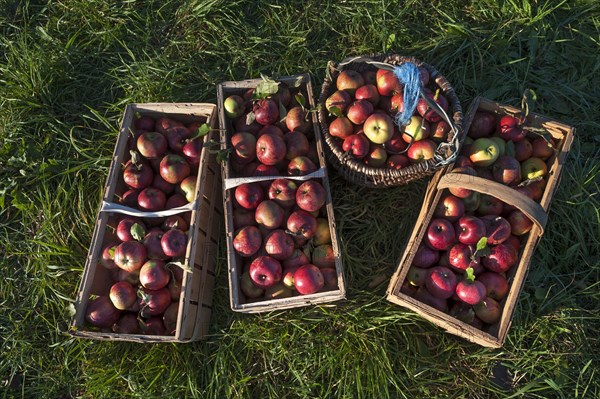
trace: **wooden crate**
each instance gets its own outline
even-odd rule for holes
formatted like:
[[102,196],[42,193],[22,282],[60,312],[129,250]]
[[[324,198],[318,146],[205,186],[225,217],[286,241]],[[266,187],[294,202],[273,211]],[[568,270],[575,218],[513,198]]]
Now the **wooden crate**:
[[[451,173],[453,164],[435,174],[428,186],[422,208],[404,254],[395,273],[392,277],[387,292],[387,300],[412,310],[448,332],[487,347],[498,348],[503,345],[510,326],[515,306],[527,275],[534,250],[543,233],[552,199],[560,180],[562,169],[568,156],[576,129],[558,121],[536,114],[530,114],[525,124],[530,127],[543,128],[558,142],[558,152],[548,160],[548,182],[539,204],[511,188],[492,181],[461,174]],[[524,211],[535,222],[533,228],[525,237],[525,242],[522,242],[517,264],[509,270],[507,276],[509,283],[509,291],[506,297],[500,302],[502,313],[499,321],[484,331],[474,327],[417,300],[400,291],[417,250],[432,218],[435,208],[445,189],[452,186],[458,186],[471,189],[494,196]],[[471,105],[466,118],[465,132],[468,132],[475,112],[479,110],[491,112],[497,115],[516,115],[521,111],[514,107],[499,104],[478,96]]]
[[[188,234],[188,243],[184,263],[191,268],[192,272],[184,271],[176,331],[173,335],[120,334],[91,327],[85,322],[85,311],[91,297],[98,295],[106,295],[114,281],[109,270],[100,265],[98,261],[103,247],[116,237],[107,224],[116,214],[128,212],[115,203],[115,194],[125,186],[122,176],[122,164],[129,159],[128,149],[128,137],[136,114],[146,115],[154,117],[165,116],[184,123],[197,122],[207,123],[214,129],[204,138],[205,142],[218,136],[215,132],[217,123],[216,106],[212,104],[186,103],[149,103],[145,104],[131,104],[126,106],[109,173],[104,190],[103,202],[99,211],[75,305],[76,312],[71,321],[69,333],[76,337],[115,341],[148,342],[190,342],[205,338],[208,333],[211,312],[218,238],[222,217],[221,181],[219,167],[213,154],[203,150],[197,175],[196,197],[189,207],[191,218]],[[173,212],[163,211],[148,218],[159,217],[163,214]],[[152,214],[137,211],[140,216]]]
[[[337,274],[338,288],[334,290],[285,298],[260,301],[248,301],[240,289],[240,280],[243,266],[242,259],[235,251],[233,247],[234,228],[233,223],[233,187],[243,182],[253,182],[263,180],[275,180],[276,176],[261,178],[241,178],[236,176],[227,161],[222,164],[223,187],[223,197],[227,243],[230,302],[231,309],[238,312],[253,313],[292,308],[336,301],[345,299],[346,288],[332,203],[331,194],[324,156],[320,131],[316,113],[311,113],[313,130],[319,161],[319,170],[313,175],[321,182],[327,193],[327,198],[325,206],[326,216],[329,222],[333,250],[335,257],[335,267]],[[223,103],[226,98],[233,94],[242,95],[249,89],[254,89],[262,79],[251,80],[224,82],[218,85],[217,89],[219,118],[221,131],[221,149],[227,149],[230,145],[230,139],[234,131],[232,121],[226,117]],[[315,106],[311,81],[308,73],[276,79],[285,83],[290,87],[298,89],[307,100],[308,106],[312,110]],[[303,178],[291,176],[277,176],[298,180]]]

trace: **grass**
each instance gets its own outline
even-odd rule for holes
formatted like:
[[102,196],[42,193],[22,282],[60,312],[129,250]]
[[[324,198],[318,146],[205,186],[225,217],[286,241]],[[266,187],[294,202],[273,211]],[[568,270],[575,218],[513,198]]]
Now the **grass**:
[[[600,398],[600,294],[600,201],[598,194],[600,147],[600,6],[595,1],[501,0],[302,2],[187,1],[7,0],[0,3],[0,362],[0,396],[4,398],[228,397],[327,398]],[[535,253],[505,346],[499,350],[485,349],[449,335],[414,314],[384,300],[387,279],[395,269],[420,208],[426,181],[391,189],[374,191],[349,185],[333,172],[331,181],[348,286],[348,299],[337,306],[321,306],[249,316],[229,311],[225,253],[220,254],[210,339],[187,345],[94,342],[67,337],[68,308],[75,298],[124,105],[134,102],[216,101],[215,86],[220,81],[311,72],[318,91],[328,60],[384,51],[415,55],[435,65],[452,82],[465,109],[477,94],[517,106],[525,88],[535,89],[539,99],[536,111],[577,127],[577,137],[552,206],[547,229]]]

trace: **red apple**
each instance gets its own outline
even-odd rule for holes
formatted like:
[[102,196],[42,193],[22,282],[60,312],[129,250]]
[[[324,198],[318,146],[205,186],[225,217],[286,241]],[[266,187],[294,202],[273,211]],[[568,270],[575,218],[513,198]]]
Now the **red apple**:
[[161,134],[165,134],[168,129],[175,127],[179,127],[184,126],[182,122],[176,121],[171,118],[167,117],[160,117],[162,118],[158,118],[155,122],[155,130]]
[[279,119],[280,115],[279,108],[277,103],[271,99],[262,99],[255,102],[253,106],[253,110],[255,117],[256,122],[263,126],[268,125],[275,124]]
[[284,208],[291,208],[296,202],[296,198],[297,184],[292,180],[283,178],[279,178],[272,181],[269,187],[268,192],[268,198],[274,201]]
[[231,138],[231,143],[236,155],[240,163],[246,164],[256,159],[256,140],[255,136],[250,133],[244,132],[239,132],[234,134]]
[[441,197],[434,211],[434,217],[439,218],[445,218],[451,222],[455,222],[465,214],[465,209],[463,201],[459,198],[451,194],[446,194],[442,197]]
[[482,220],[486,226],[487,245],[495,245],[500,244],[504,242],[510,237],[511,233],[511,226],[509,222],[504,218],[500,216],[488,215],[482,217]]
[[255,214],[255,219],[259,227],[263,227],[269,230],[276,229],[280,227],[283,222],[284,218],[284,210],[275,201],[271,200],[265,200],[260,202],[256,209]]
[[252,120],[252,122],[248,123],[247,115],[243,115],[235,120],[235,132],[247,132],[256,135],[261,129],[264,126],[260,124],[255,120]]
[[[437,112],[428,106],[427,102],[423,98],[419,98],[417,105],[417,111],[423,118],[429,122],[437,122],[441,120],[442,116],[437,113]],[[440,93],[435,94],[431,92],[426,94],[429,98],[437,103],[444,111],[448,111],[448,102],[446,98]]]
[[412,261],[412,265],[421,268],[429,268],[434,265],[437,264],[440,258],[440,253],[436,250],[431,248],[426,245],[421,244],[417,250]]
[[299,207],[300,208],[308,212],[314,212],[320,210],[327,200],[327,194],[322,184],[315,180],[310,180],[301,184],[296,191],[296,202]]
[[154,131],[155,129],[155,120],[150,116],[144,115],[138,114],[140,115],[136,115],[136,119],[134,121],[134,125],[136,129],[141,130],[150,131]]
[[286,126],[290,132],[294,131],[304,133],[308,133],[311,128],[311,124],[308,120],[307,114],[304,108],[300,106],[295,106],[288,110],[285,120]]
[[178,184],[185,178],[190,175],[191,169],[188,163],[182,155],[176,154],[166,154],[162,159],[160,163],[160,174],[163,179],[169,183],[174,184]]
[[378,91],[381,96],[391,96],[395,93],[402,93],[403,91],[402,85],[392,71],[382,69],[378,69],[376,73],[376,77],[377,87]]
[[334,119],[329,125],[329,131],[330,135],[344,139],[350,136],[354,133],[354,127],[351,121],[346,117],[342,116]]
[[521,180],[521,174],[520,163],[513,157],[506,155],[502,155],[495,161],[492,167],[492,171],[494,180],[500,183],[511,186],[517,185]]
[[470,305],[474,305],[482,301],[486,296],[486,288],[484,284],[478,280],[475,280],[475,276],[471,267],[466,270],[466,274],[465,278],[457,283],[455,291],[457,296],[464,302]]
[[337,289],[338,287],[338,278],[337,273],[335,268],[321,268],[320,270],[324,278],[324,285],[323,290],[327,291]]
[[484,137],[488,137],[495,131],[496,127],[496,118],[494,114],[489,112],[483,111],[477,111],[474,116],[469,129],[469,136],[475,139]]
[[165,254],[169,257],[177,257],[185,255],[187,247],[188,239],[186,233],[178,229],[171,229],[164,233],[161,239],[161,246]]
[[363,124],[367,119],[374,111],[374,107],[369,101],[363,100],[358,100],[351,103],[348,109],[347,113],[347,117],[353,124],[358,125]]
[[289,231],[297,237],[300,238],[310,239],[315,235],[317,228],[317,222],[315,217],[306,211],[302,210],[298,210],[291,213],[287,221],[287,227]]
[[526,136],[526,132],[520,127],[519,119],[513,116],[509,115],[505,115],[500,118],[499,123],[497,127],[497,132],[500,137],[507,141],[511,141],[515,142],[523,140]]
[[295,248],[291,256],[284,260],[282,262],[283,267],[286,269],[298,268],[300,266],[310,263],[310,259],[301,249]]
[[527,138],[522,140],[514,143],[514,147],[515,157],[517,161],[522,162],[529,158],[533,155],[533,147],[531,143]]
[[236,230],[242,227],[247,226],[256,226],[257,224],[255,218],[255,210],[251,210],[239,207],[235,207],[233,210],[233,226]]
[[438,310],[442,312],[446,312],[448,308],[447,300],[433,296],[425,287],[421,287],[414,293],[414,298],[419,301]]
[[450,248],[448,252],[448,259],[449,265],[454,270],[460,273],[464,273],[468,268],[478,269],[480,261],[479,257],[473,258],[475,250],[473,246],[461,243],[457,243]]
[[[389,100],[389,106],[385,108],[384,109],[388,110],[392,115],[396,115],[398,113],[402,113],[404,110],[404,102],[403,93],[394,93]],[[381,105],[380,103],[380,108],[382,108]]]
[[485,236],[486,232],[486,227],[484,223],[480,218],[473,216],[466,215],[460,218],[457,223],[456,230],[458,234],[458,241],[464,244],[469,245],[473,245],[477,244],[480,239]]
[[348,107],[352,101],[352,98],[348,92],[343,90],[338,90],[334,93],[329,97],[328,97],[325,103],[326,109],[331,112],[331,107],[336,107],[341,113],[345,113]]
[[371,143],[370,147],[369,152],[365,158],[363,158],[365,164],[374,167],[382,167],[386,164],[387,158],[387,152],[383,146],[379,144],[375,144]]
[[531,142],[532,150],[532,156],[544,160],[546,160],[554,154],[555,150],[554,146],[547,140],[543,137],[537,137]]
[[138,198],[138,204],[140,209],[147,211],[158,211],[163,210],[166,204],[166,197],[165,193],[161,190],[157,188],[153,187],[147,187],[140,191]]
[[295,248],[295,244],[293,238],[282,229],[278,229],[272,231],[265,236],[263,247],[268,255],[280,261],[283,261],[291,257]]
[[197,176],[193,175],[189,175],[189,176],[183,179],[176,188],[176,191],[184,196],[188,202],[193,202],[196,197]]
[[138,137],[137,142],[137,148],[141,155],[145,157],[150,159],[159,157],[163,156],[166,151],[168,147],[168,143],[166,138],[161,134],[157,132],[145,132]]
[[369,149],[369,142],[367,138],[364,134],[352,134],[344,139],[342,146],[343,151],[351,153],[358,159],[362,159],[368,155]]
[[260,184],[256,183],[243,183],[235,188],[234,196],[238,204],[242,207],[249,210],[256,209],[259,204],[264,200],[264,192]]
[[448,299],[454,295],[457,283],[456,276],[453,271],[446,267],[442,266],[436,266],[431,268],[425,279],[425,286],[430,293],[434,296],[441,299]]
[[187,127],[183,126],[177,126],[167,129],[164,133],[168,143],[169,148],[173,151],[178,153],[182,153],[184,145],[188,142],[186,141],[192,137],[192,133]]
[[282,280],[282,268],[280,262],[271,256],[259,256],[250,263],[249,273],[251,278],[255,285],[262,289],[267,288]]
[[142,159],[138,159],[136,155],[134,158],[126,163],[123,172],[123,178],[126,185],[133,189],[142,189],[148,186],[152,183],[154,173],[153,172],[150,163]]
[[238,230],[235,234],[233,241],[233,246],[237,253],[244,257],[249,257],[257,253],[261,247],[262,243],[262,235],[260,231],[257,227],[253,226],[245,226]]
[[298,156],[289,161],[287,165],[287,176],[303,176],[314,172],[318,169],[311,159],[306,156]]
[[171,273],[165,266],[165,262],[157,259],[150,259],[143,264],[140,270],[139,279],[142,286],[149,289],[156,290],[166,287],[171,277]]
[[413,142],[408,149],[407,154],[408,158],[413,162],[419,162],[428,160],[433,158],[435,151],[437,147],[435,143],[429,139],[425,139],[417,142]]
[[394,154],[394,155],[389,156],[386,161],[386,167],[392,169],[396,169],[396,170],[408,167],[411,163],[409,158],[405,155],[398,154]]
[[85,313],[85,319],[92,325],[101,328],[109,328],[118,321],[121,314],[119,310],[115,308],[108,296],[103,295],[91,300],[88,304]]
[[473,306],[473,308],[477,317],[485,323],[490,324],[494,324],[500,319],[501,315],[501,311],[499,303],[490,297],[486,297],[484,300]]
[[336,80],[336,86],[338,90],[344,90],[353,95],[357,89],[365,84],[363,76],[360,73],[353,70],[342,70]]
[[455,230],[451,223],[447,220],[442,218],[434,218],[431,222],[427,230],[427,243],[431,248],[439,250],[446,250],[450,248],[452,244],[454,244],[456,240]]
[[501,301],[507,294],[509,288],[507,280],[502,274],[488,271],[477,276],[477,280],[484,284],[486,291],[486,296],[491,298],[497,301]]
[[[477,176],[477,173],[474,168],[467,166],[452,169],[453,174],[451,175],[453,179],[455,179],[457,183],[466,182],[471,180],[470,176]],[[464,188],[458,185],[448,189],[451,194],[459,198],[464,199],[470,196],[473,191],[469,189]]]
[[315,293],[322,289],[325,283],[324,278],[320,270],[317,266],[310,264],[305,264],[307,265],[300,266],[293,275],[294,287],[301,295],[306,295]]
[[331,244],[326,244],[315,247],[313,251],[312,256],[312,264],[320,268],[335,268],[335,263],[336,257],[333,248]]
[[112,285],[109,291],[109,297],[111,301],[115,308],[121,310],[125,310],[131,307],[137,300],[137,296],[135,288],[129,282],[123,281],[119,281]]
[[373,106],[377,106],[379,102],[380,96],[376,86],[372,84],[366,84],[356,89],[355,98],[357,100],[366,100],[372,103]]
[[301,132],[297,131],[292,131],[284,135],[284,140],[287,148],[286,159],[291,160],[298,156],[304,156],[308,154],[309,150],[309,142],[305,134]]
[[490,253],[482,259],[482,263],[485,268],[491,271],[499,273],[508,271],[511,267],[515,265],[518,259],[518,254],[511,245],[501,243],[490,248]]
[[479,205],[475,211],[480,215],[493,215],[497,216],[502,214],[504,206],[503,202],[497,198],[490,195],[484,194],[480,194],[480,200]]
[[523,235],[527,233],[532,229],[533,223],[526,214],[519,210],[514,210],[508,215],[507,219],[511,226],[511,233],[514,235],[519,236]]
[[264,134],[258,138],[256,144],[256,155],[259,161],[260,162],[266,165],[272,166],[285,159],[287,151],[286,145],[284,139],[274,134]]
[[142,266],[146,259],[147,255],[146,247],[141,243],[137,241],[127,241],[120,244],[115,248],[114,259],[115,264],[120,268],[129,272],[137,270]]
[[161,239],[164,232],[159,228],[153,228],[146,235],[143,240],[143,244],[146,248],[147,254],[148,259],[155,259],[166,260],[168,257],[162,249],[161,243]]

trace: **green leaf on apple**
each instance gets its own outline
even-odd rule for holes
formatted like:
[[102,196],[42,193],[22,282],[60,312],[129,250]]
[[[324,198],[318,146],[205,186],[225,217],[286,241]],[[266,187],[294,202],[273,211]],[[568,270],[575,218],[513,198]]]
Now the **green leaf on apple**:
[[475,261],[477,257],[485,257],[489,255],[491,250],[490,249],[487,245],[487,237],[482,237],[477,243],[475,252],[471,255],[471,260]]
[[230,149],[225,149],[227,150],[221,150],[217,152],[216,160],[218,163],[222,163],[228,160]]
[[477,242],[476,249],[478,251],[485,249],[487,245],[487,237],[483,237]]
[[280,83],[261,74],[263,81],[259,83],[254,91],[253,96],[256,99],[264,99],[270,97],[274,95],[278,92]]
[[256,119],[255,114],[252,110],[251,112],[250,111],[246,116],[246,125],[251,125],[255,120]]
[[138,169],[141,168],[141,156],[138,152],[134,150],[130,150],[131,159],[132,163],[138,167]]
[[193,270],[191,266],[183,263],[181,262],[177,262],[173,261],[166,264],[165,267],[169,268],[172,266],[178,267],[185,271],[189,273],[193,273]]
[[474,270],[472,267],[468,267],[465,271],[465,280],[467,280],[469,282],[473,282],[475,281],[475,277]]
[[280,122],[285,122],[285,119],[287,115],[287,111],[285,107],[281,101],[278,102],[280,118]]
[[196,131],[192,138],[192,140],[196,138],[205,136],[209,133],[211,129],[209,124],[207,123],[203,123],[205,124],[200,125]]
[[306,108],[306,102],[304,96],[300,93],[299,93],[294,96],[295,99],[298,103],[303,109]]
[[521,105],[522,117],[521,123],[523,123],[529,114],[533,111],[535,103],[537,100],[537,96],[534,90],[530,89],[526,89],[523,94],[522,99]]
[[333,106],[329,108],[330,115],[331,114],[337,117],[342,117],[343,115],[343,114],[340,108],[335,106]]
[[137,241],[142,241],[145,235],[145,231],[143,227],[139,224],[135,223],[131,226],[130,230],[132,237]]
[[116,250],[116,246],[112,246],[108,251],[110,257],[113,258],[114,258],[115,250]]

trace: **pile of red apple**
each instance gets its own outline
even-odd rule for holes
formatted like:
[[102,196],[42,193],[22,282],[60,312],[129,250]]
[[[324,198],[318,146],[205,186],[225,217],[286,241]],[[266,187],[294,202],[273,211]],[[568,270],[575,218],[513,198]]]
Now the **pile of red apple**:
[[[292,90],[282,82],[268,81],[261,87],[250,89],[240,95],[234,94],[227,97],[223,105],[226,115],[232,121],[233,130],[228,140],[229,147],[232,151],[229,156],[229,165],[236,176],[246,177],[259,176],[295,176],[306,175],[317,170],[320,164],[317,153],[312,121],[310,119],[310,110],[306,108],[304,96],[296,89]],[[272,86],[267,86],[267,91],[263,88],[270,82]]]
[[[402,292],[479,329],[495,324],[501,316],[501,302],[508,292],[510,285],[506,277],[519,260],[522,238],[533,228],[533,222],[520,210],[492,196],[459,187],[445,189],[436,207],[422,243],[418,249],[402,287]],[[554,154],[556,144],[552,139],[529,131],[518,118],[510,115],[497,116],[491,112],[478,111],[475,115],[463,147],[452,171],[477,176],[510,186],[538,203],[543,195],[547,179],[548,166],[545,162]]]
[[311,294],[318,292],[336,289],[338,285],[335,264],[335,259],[325,205],[327,198],[326,190],[318,178],[302,182],[282,177],[270,181],[241,184],[235,188],[233,206],[233,223],[234,227],[233,246],[243,265],[240,284],[243,293],[248,301],[264,300]]
[[[337,139],[339,147],[357,161],[373,167],[400,169],[432,158],[439,143],[446,141],[451,128],[421,97],[408,125],[399,128],[394,122],[395,116],[404,110],[403,87],[393,72],[384,69],[368,70],[361,73],[350,69],[341,71],[335,81],[337,90],[327,98],[324,105],[330,114],[327,121],[329,134]],[[444,111],[448,111],[448,101],[436,87],[428,87],[430,79],[428,69],[419,67],[420,76],[423,89],[428,97],[435,101]]]
[[145,115],[137,115],[128,142],[128,147],[131,157],[123,167],[122,177],[127,189],[118,194],[118,203],[134,208],[150,212],[163,210],[181,206],[193,201],[195,197],[197,176],[204,138],[209,129],[208,125],[195,122],[187,125],[168,117],[155,118]]
[[100,329],[122,334],[175,335],[183,274],[181,266],[186,252],[188,240],[187,231],[189,226],[183,217],[178,215],[159,218],[140,218],[116,214],[108,225],[116,232],[116,239],[103,245],[99,261],[99,265],[109,270],[113,282],[102,295],[98,295],[88,303],[85,315],[87,322]]

